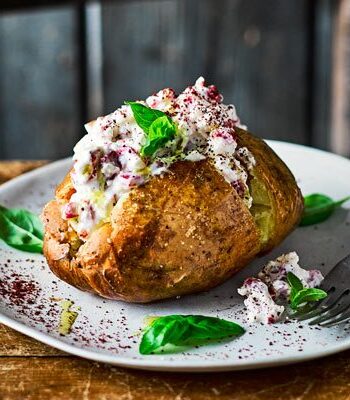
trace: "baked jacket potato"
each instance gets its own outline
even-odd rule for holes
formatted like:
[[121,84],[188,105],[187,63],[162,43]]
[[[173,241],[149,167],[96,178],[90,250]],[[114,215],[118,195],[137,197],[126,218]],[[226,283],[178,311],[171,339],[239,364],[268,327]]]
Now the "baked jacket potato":
[[245,146],[254,156],[256,163],[247,182],[254,202],[249,209],[236,191],[213,166],[207,159],[197,162],[179,161],[171,165],[169,172],[162,177],[156,176],[145,184],[132,190],[128,198],[113,208],[109,221],[93,232],[84,243],[61,215],[61,206],[68,202],[74,191],[69,172],[56,191],[56,199],[48,203],[42,213],[45,226],[44,253],[53,272],[60,278],[72,285],[108,298],[141,303],[207,290],[223,282],[256,257],[269,251],[277,245],[297,226],[303,210],[303,198],[292,174],[283,162],[265,142],[244,130],[235,127],[239,147]]

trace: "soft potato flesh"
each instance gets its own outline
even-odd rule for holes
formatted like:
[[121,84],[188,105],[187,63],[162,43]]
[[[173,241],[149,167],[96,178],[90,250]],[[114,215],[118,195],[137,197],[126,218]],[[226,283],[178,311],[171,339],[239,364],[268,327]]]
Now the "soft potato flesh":
[[251,212],[260,230],[262,244],[261,253],[266,253],[279,244],[299,223],[303,209],[303,197],[293,175],[285,164],[276,154],[264,141],[241,129],[236,128],[238,139],[238,145],[247,147],[253,153],[256,163],[252,173],[252,178],[250,181],[250,188],[253,199],[253,204]]
[[47,204],[43,213],[46,228],[44,244],[44,253],[53,272],[67,282],[84,290],[93,292],[105,297],[134,302],[147,302],[205,290],[221,283],[248,263],[259,254],[268,251],[279,243],[298,223],[302,210],[302,197],[293,177],[286,166],[265,143],[242,130],[238,130],[239,145],[248,147],[257,161],[249,183],[254,202],[250,211],[241,198],[208,161],[175,163],[164,177],[155,177],[146,184],[131,191],[126,199],[115,206],[111,216],[111,221],[94,231],[85,243],[80,242],[76,234],[61,217],[61,205],[68,201],[74,191],[69,173],[57,189],[56,199]]

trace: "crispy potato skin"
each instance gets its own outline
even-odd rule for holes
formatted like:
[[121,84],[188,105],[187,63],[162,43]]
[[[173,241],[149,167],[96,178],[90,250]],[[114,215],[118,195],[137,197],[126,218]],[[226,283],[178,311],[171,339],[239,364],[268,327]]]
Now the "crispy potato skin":
[[53,272],[64,281],[83,290],[92,292],[107,298],[143,303],[210,289],[226,280],[262,252],[266,252],[279,243],[298,223],[302,209],[302,198],[293,177],[287,168],[265,143],[239,130],[240,143],[252,151],[257,161],[256,172],[260,179],[265,179],[274,200],[275,229],[267,245],[261,246],[260,233],[250,212],[236,192],[213,167],[208,161],[192,162],[178,162],[172,165],[170,172],[162,177],[155,177],[146,184],[131,191],[126,199],[114,207],[110,222],[93,232],[89,239],[74,252],[71,243],[78,238],[61,216],[60,204],[67,202],[74,191],[69,173],[56,190],[56,199],[46,205],[43,212],[45,226],[44,253]]

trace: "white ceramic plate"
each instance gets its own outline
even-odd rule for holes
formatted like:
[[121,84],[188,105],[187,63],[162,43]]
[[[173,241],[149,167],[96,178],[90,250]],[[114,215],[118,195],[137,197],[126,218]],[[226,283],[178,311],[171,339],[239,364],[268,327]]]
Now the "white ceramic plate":
[[[350,252],[350,226],[348,210],[341,209],[322,225],[296,229],[280,247],[264,258],[257,260],[224,284],[208,292],[148,305],[136,305],[102,299],[80,291],[57,279],[50,271],[43,256],[20,252],[0,243],[0,322],[38,340],[70,353],[90,359],[128,367],[155,370],[204,371],[233,370],[280,365],[319,357],[350,348],[350,328],[346,324],[332,328],[309,327],[306,323],[291,322],[265,326],[247,324],[244,318],[242,299],[237,293],[237,287],[246,277],[255,273],[266,261],[284,252],[296,250],[301,257],[301,266],[318,268],[326,274],[335,263]],[[180,354],[143,356],[138,353],[139,333],[147,316],[173,314],[177,313],[209,315],[236,321],[247,329],[247,334],[230,342],[193,349]],[[286,143],[271,141],[269,143],[293,171],[304,194],[319,192],[327,194],[337,199],[350,194],[350,161],[335,155],[310,148]],[[10,207],[19,206],[39,213],[45,202],[53,197],[54,187],[65,174],[71,164],[71,160],[62,160],[15,179],[0,187],[0,203]],[[60,336],[57,328],[60,313],[60,299],[71,299],[80,310],[70,335]]]

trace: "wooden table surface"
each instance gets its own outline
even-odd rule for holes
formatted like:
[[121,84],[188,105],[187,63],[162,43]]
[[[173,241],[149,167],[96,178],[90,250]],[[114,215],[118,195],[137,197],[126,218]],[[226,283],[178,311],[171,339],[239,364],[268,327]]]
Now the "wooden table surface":
[[[350,399],[350,351],[311,362],[276,368],[251,371],[199,374],[190,374],[147,372],[113,367],[100,363],[89,361],[75,357],[49,347],[18,333],[0,324],[0,400],[10,400],[14,399],[25,400],[54,400],[58,399],[111,400],[117,399],[132,400],[171,400],[203,399],[276,400],[303,399],[312,400],[316,399],[337,400]],[[41,162],[0,162],[0,183],[41,164]]]

